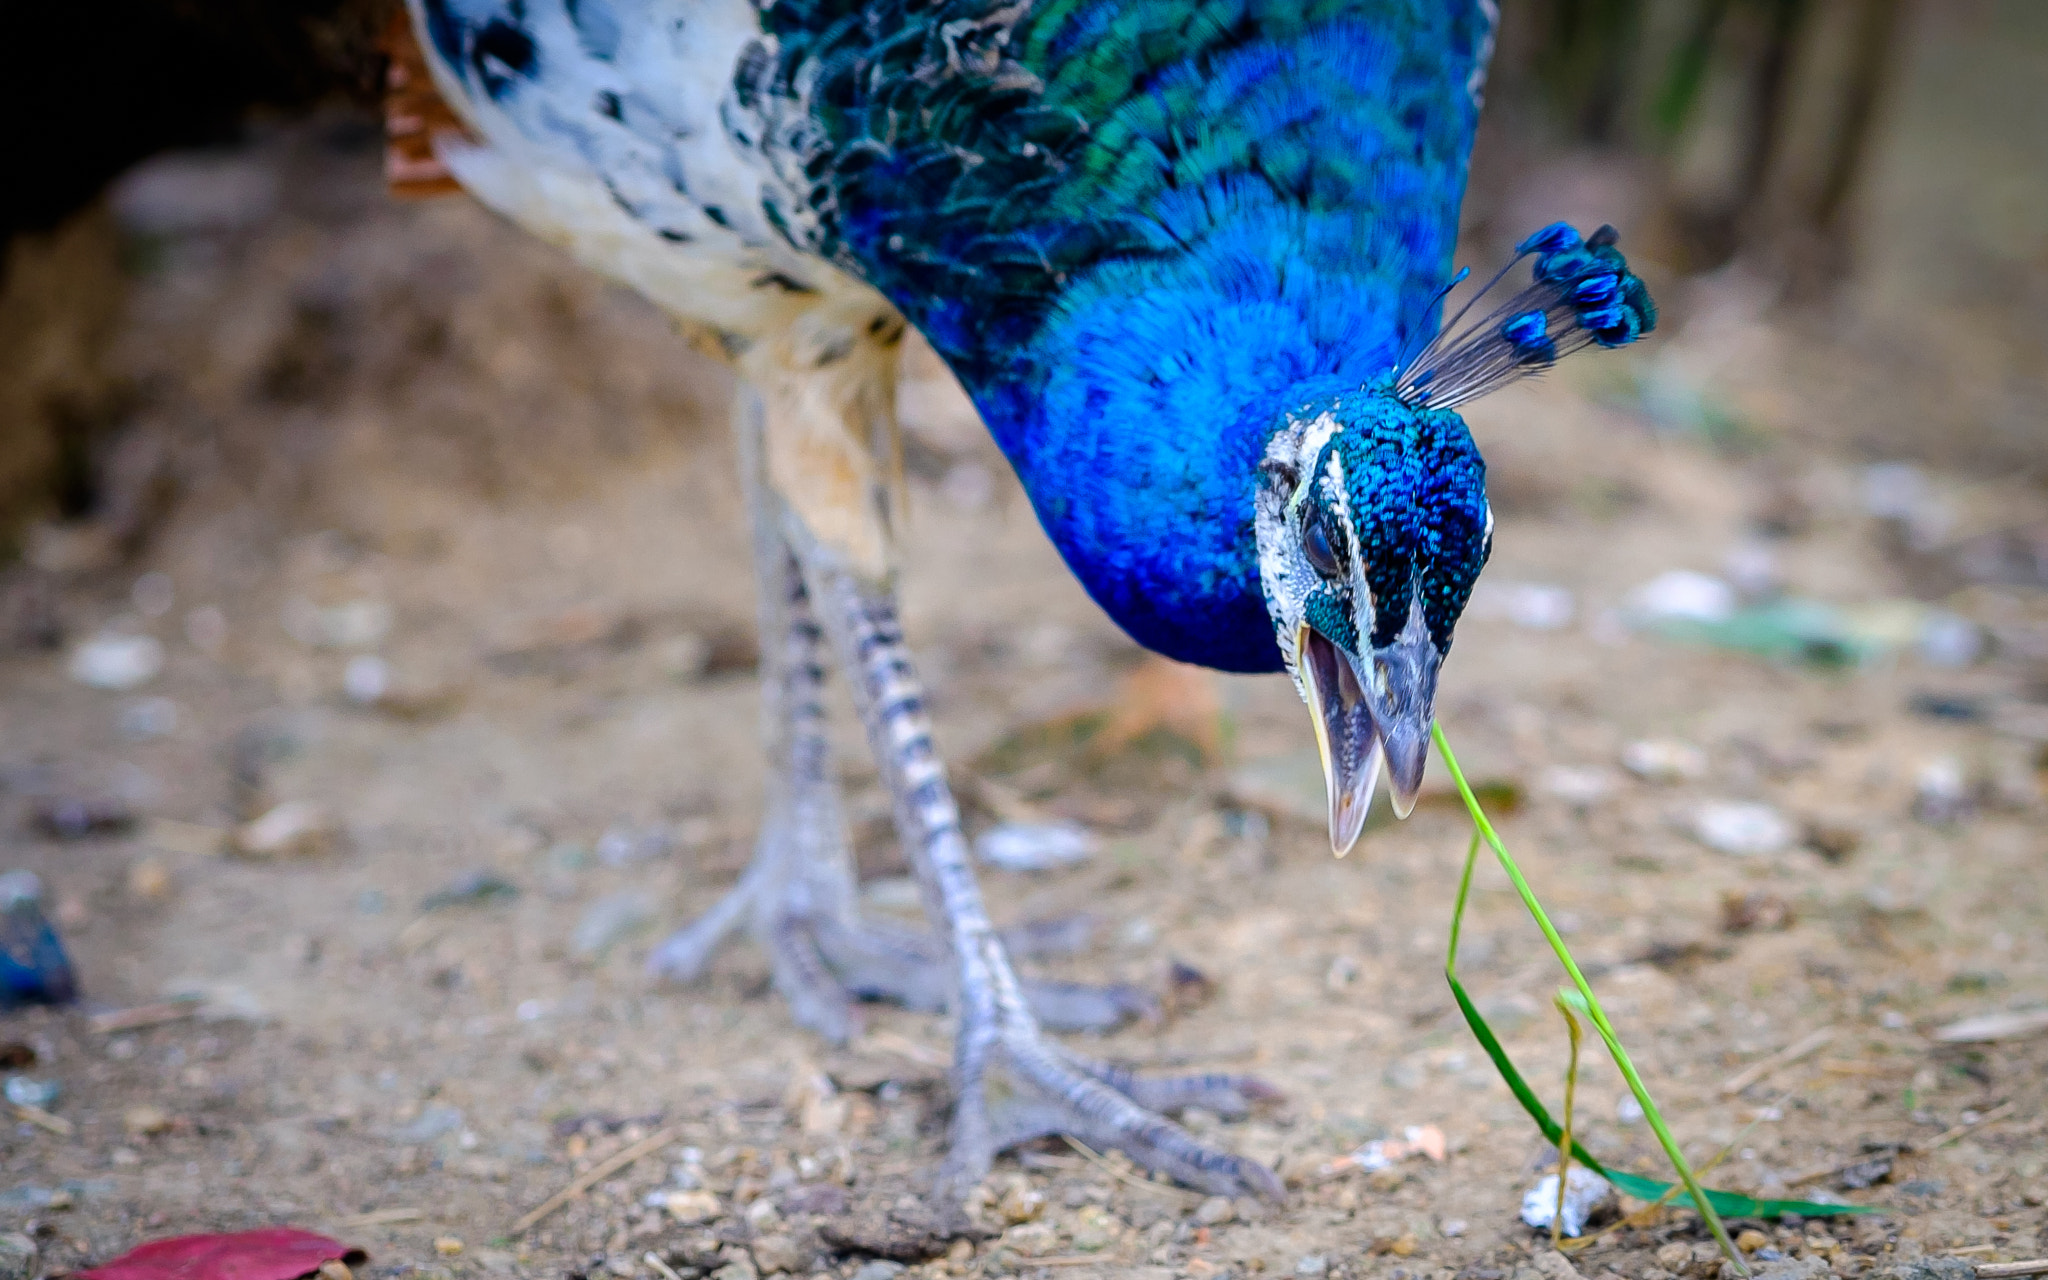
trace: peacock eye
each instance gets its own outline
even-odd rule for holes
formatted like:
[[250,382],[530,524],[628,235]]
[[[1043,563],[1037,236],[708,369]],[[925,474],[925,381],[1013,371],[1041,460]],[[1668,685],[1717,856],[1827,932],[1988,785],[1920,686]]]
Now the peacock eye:
[[1313,512],[1304,524],[1303,533],[1303,549],[1312,567],[1325,579],[1334,579],[1340,576],[1341,570],[1326,519],[1320,512]]

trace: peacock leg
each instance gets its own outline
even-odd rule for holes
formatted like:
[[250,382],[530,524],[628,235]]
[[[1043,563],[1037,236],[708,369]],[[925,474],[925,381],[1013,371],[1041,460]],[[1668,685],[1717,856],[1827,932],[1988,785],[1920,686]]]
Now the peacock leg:
[[[894,802],[897,822],[933,922],[950,943],[955,966],[957,1026],[952,1080],[955,1108],[944,1185],[947,1194],[962,1194],[985,1174],[999,1149],[1054,1132],[1124,1151],[1143,1165],[1214,1193],[1281,1196],[1281,1183],[1264,1165],[1205,1146],[1159,1112],[1196,1103],[1236,1111],[1270,1090],[1251,1081],[1219,1075],[1155,1081],[1069,1054],[1045,1036],[989,917],[971,867],[959,813],[932,741],[922,691],[902,638],[892,592],[836,564],[830,553],[807,547],[803,557],[814,598],[855,688],[856,704]],[[999,1060],[1018,1096],[995,1110],[988,1099],[989,1067]]]
[[[705,915],[659,945],[648,960],[650,972],[687,982],[701,975],[725,940],[744,926],[769,952],[775,987],[790,1001],[798,1022],[837,1042],[846,1040],[859,1028],[852,993],[827,961],[820,947],[820,925],[851,924],[855,880],[825,729],[820,629],[812,615],[803,579],[770,519],[757,513],[755,527],[761,632],[764,717],[771,765],[766,808],[753,860],[737,885]],[[871,949],[880,956],[889,950],[879,938]]]
[[[949,952],[943,942],[911,930],[861,919],[856,909],[854,868],[832,763],[823,704],[823,635],[784,524],[788,515],[760,479],[753,397],[742,391],[737,410],[743,476],[751,517],[758,585],[765,729],[771,765],[766,808],[753,859],[738,884],[709,911],[658,945],[647,964],[658,977],[690,982],[701,976],[726,940],[744,928],[769,952],[774,984],[789,1002],[799,1023],[839,1043],[858,1032],[857,999],[887,1000],[930,1012],[946,1009],[952,991]],[[1027,997],[1049,1025],[1072,1030],[1103,1030],[1154,1011],[1150,997],[1131,987],[1037,982],[1026,984]],[[1039,927],[1011,935],[1021,951],[1044,953],[1077,947],[1086,933]]]

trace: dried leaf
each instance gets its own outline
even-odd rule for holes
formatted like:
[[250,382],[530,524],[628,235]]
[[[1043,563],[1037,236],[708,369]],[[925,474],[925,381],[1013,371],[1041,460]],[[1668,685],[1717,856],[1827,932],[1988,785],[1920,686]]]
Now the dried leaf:
[[99,1267],[77,1273],[79,1280],[296,1280],[319,1271],[329,1261],[361,1260],[363,1251],[323,1236],[292,1228],[271,1228],[240,1233],[190,1235],[151,1242]]

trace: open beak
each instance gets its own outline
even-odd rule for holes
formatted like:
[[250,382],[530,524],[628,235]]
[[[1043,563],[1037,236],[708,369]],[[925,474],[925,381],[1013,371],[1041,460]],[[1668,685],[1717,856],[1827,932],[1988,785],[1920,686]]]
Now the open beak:
[[1382,749],[1362,680],[1351,657],[1305,623],[1296,632],[1299,669],[1307,694],[1329,799],[1329,830],[1333,852],[1340,857],[1348,853],[1362,830],[1382,765]]
[[1347,854],[1363,828],[1380,771],[1386,769],[1392,808],[1403,819],[1414,809],[1426,766],[1433,699],[1440,656],[1416,617],[1390,645],[1372,651],[1372,675],[1361,671],[1359,661],[1304,623],[1296,632],[1298,667],[1309,702],[1329,798],[1329,823],[1333,853]]

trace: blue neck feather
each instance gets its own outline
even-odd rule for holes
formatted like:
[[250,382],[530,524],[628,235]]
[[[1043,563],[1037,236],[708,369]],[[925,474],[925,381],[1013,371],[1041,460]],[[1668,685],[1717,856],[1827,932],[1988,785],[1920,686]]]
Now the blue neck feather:
[[1195,254],[1105,271],[1071,290],[1018,376],[992,386],[979,397],[985,417],[1024,484],[1050,537],[1092,596],[1142,645],[1177,659],[1235,671],[1276,671],[1281,661],[1258,581],[1252,507],[1257,468],[1268,441],[1290,413],[1386,375],[1407,333],[1395,288],[1354,271],[1286,260],[1284,246],[1301,242],[1286,222],[1245,217],[1222,230]]
[[1029,494],[1049,536],[1094,598],[1142,645],[1181,660],[1234,671],[1276,671],[1282,664],[1259,585],[1253,525],[1255,471],[1268,441],[1290,413],[1387,375],[1411,336],[1426,337],[1453,246],[1475,109],[1458,66],[1419,76],[1399,34],[1345,23],[1301,33],[1289,45],[1244,47],[1208,66],[1207,95],[1238,109],[1215,127],[1260,128],[1287,117],[1287,147],[1334,160],[1290,189],[1241,163],[1153,191],[1142,214],[1170,253],[1112,258],[1068,279],[1026,345],[998,354],[962,341],[950,354]]

